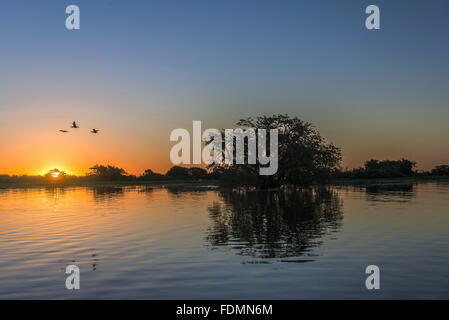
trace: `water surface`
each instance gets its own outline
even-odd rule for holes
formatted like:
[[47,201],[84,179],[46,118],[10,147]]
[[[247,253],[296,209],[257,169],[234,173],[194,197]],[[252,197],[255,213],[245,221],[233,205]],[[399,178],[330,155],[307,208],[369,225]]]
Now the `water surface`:
[[[366,188],[337,187],[298,192],[263,191],[233,192],[213,188],[173,187],[137,187],[0,189],[0,298],[5,299],[246,299],[449,299],[449,184],[440,182],[382,187],[376,186]],[[372,264],[379,266],[381,273],[381,290],[369,291],[365,288],[365,267]],[[65,267],[71,264],[79,266],[81,273],[81,289],[69,291],[65,287]]]

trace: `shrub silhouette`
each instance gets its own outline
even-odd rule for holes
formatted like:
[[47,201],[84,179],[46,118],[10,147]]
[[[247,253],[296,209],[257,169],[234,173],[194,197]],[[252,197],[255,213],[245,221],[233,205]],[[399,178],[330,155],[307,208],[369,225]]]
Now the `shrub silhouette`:
[[110,165],[100,165],[96,164],[96,165],[90,168],[90,172],[86,175],[88,179],[98,180],[105,181],[126,180],[130,178],[131,177],[132,179],[132,176],[127,176],[127,175],[126,171],[122,168],[117,167]]
[[431,175],[438,176],[449,176],[449,165],[438,165],[440,166],[436,166],[431,172]]
[[208,173],[207,170],[203,169],[204,168],[194,167],[189,168],[178,166],[173,166],[173,167],[169,169],[165,175],[167,178],[174,179],[189,179],[194,180],[210,178]]
[[182,179],[186,179],[190,177],[188,168],[183,167],[179,166],[173,166],[173,167],[169,169],[165,175],[170,178]]
[[404,158],[400,160],[381,160],[383,161],[372,159],[366,161],[363,168],[359,168],[349,171],[341,172],[336,175],[337,177],[350,178],[382,178],[405,177],[409,177],[417,175],[417,172],[413,170],[417,163],[415,162]]
[[146,169],[143,174],[139,177],[137,178],[140,180],[159,180],[164,179],[164,175],[157,173],[154,172],[150,169]]

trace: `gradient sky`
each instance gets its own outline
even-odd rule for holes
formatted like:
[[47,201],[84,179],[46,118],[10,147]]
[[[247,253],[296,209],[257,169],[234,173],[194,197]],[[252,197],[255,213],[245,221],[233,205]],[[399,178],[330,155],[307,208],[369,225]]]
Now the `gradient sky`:
[[[146,167],[162,173],[171,166],[169,152],[172,145],[169,140],[171,130],[182,127],[191,130],[192,120],[203,120],[203,128],[232,128],[240,118],[264,114],[287,113],[313,123],[325,138],[342,148],[345,167],[358,167],[368,158],[387,159],[409,158],[417,161],[420,169],[430,169],[436,165],[449,162],[449,1],[333,1],[260,1],[240,0],[136,1],[64,0],[42,1],[0,0],[0,173],[39,174],[56,167],[74,174],[83,174],[94,163],[112,164],[124,167],[129,173],[140,174]],[[365,9],[368,4],[378,4],[381,12],[381,30],[369,31],[364,28]],[[79,5],[81,13],[81,30],[69,31],[65,28],[65,7],[71,4]],[[67,134],[60,134],[57,130],[68,128],[75,119],[82,128]],[[102,131],[96,137],[88,132],[94,126]]]

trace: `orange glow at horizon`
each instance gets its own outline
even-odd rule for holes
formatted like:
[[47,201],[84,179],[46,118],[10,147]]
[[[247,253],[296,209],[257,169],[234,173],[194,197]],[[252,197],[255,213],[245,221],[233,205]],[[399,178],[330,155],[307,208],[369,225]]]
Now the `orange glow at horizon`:
[[[19,175],[43,175],[56,168],[70,175],[84,176],[94,164],[112,165],[124,168],[128,174],[140,175],[147,169],[151,169],[156,172],[165,173],[171,166],[169,159],[168,133],[159,134],[134,132],[127,128],[113,129],[114,124],[110,124],[110,128],[105,124],[101,125],[102,133],[97,135],[92,135],[88,129],[88,124],[79,129],[70,130],[67,134],[58,132],[59,127],[53,125],[55,121],[44,119],[49,122],[34,126],[31,119],[22,119],[20,123],[9,124],[10,128],[0,128],[0,134],[2,146],[0,150],[0,174]],[[57,123],[65,123],[59,119]],[[144,139],[148,137],[152,139]]]
[[[97,136],[92,138],[86,134],[68,136],[49,131],[41,135],[36,135],[31,138],[24,135],[17,135],[7,150],[0,150],[0,174],[19,175],[43,175],[56,168],[70,175],[83,176],[89,172],[89,168],[97,164],[107,165],[108,164],[123,168],[128,174],[141,175],[147,168],[159,173],[164,173],[173,165],[169,159],[169,150],[174,143],[169,142],[167,137],[159,136],[157,141],[146,141],[142,138],[134,140],[132,145],[115,137]],[[338,139],[334,139],[335,144],[342,148],[343,157],[342,168],[352,169],[356,167],[363,166],[363,162],[372,158],[381,160],[407,158],[418,162],[417,170],[428,170],[445,161],[437,161],[430,159],[419,159],[423,156],[419,151],[411,152],[409,147],[407,151],[395,149],[380,139],[371,138],[376,144],[358,146],[358,139],[353,138],[350,142],[348,137],[344,137],[347,143],[339,143]],[[429,144],[424,149],[432,149]],[[443,153],[440,157],[445,157],[448,153]]]
[[[56,167],[70,175],[84,176],[94,164],[111,165],[123,168],[128,174],[141,175],[147,168],[159,173],[165,173],[172,165],[169,156],[171,147],[176,143],[169,141],[169,133],[176,128],[185,128],[191,132],[192,128],[191,120],[176,121],[170,120],[169,116],[158,118],[146,123],[146,119],[127,119],[112,112],[103,118],[93,119],[91,114],[80,117],[79,123],[82,128],[70,130],[66,133],[59,133],[59,129],[70,125],[69,116],[53,116],[48,114],[42,115],[37,124],[32,114],[13,119],[0,128],[0,174],[19,175],[44,175]],[[430,170],[437,165],[447,163],[449,151],[436,147],[447,144],[446,139],[437,129],[423,128],[420,136],[414,139],[410,139],[408,128],[390,130],[382,135],[377,131],[349,127],[342,124],[338,127],[333,123],[320,123],[319,119],[313,120],[325,139],[333,142],[336,146],[341,147],[343,156],[342,168],[351,168],[363,166],[363,162],[372,158],[381,160],[407,158],[418,162],[418,170]],[[203,130],[210,127],[223,128],[233,128],[233,121],[227,122],[204,122]],[[100,122],[101,133],[97,135],[90,134],[89,128]],[[354,135],[354,129],[361,134]]]

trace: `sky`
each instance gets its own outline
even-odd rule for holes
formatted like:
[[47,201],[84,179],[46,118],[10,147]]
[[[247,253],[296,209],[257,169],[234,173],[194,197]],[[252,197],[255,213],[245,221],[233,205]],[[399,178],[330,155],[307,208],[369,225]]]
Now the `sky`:
[[[44,1],[0,0],[0,173],[17,174],[41,174],[55,167],[73,174],[83,174],[96,163],[116,165],[135,175],[149,168],[164,173],[171,165],[169,154],[174,143],[169,141],[170,132],[179,127],[192,132],[192,120],[201,120],[204,128],[233,128],[239,119],[251,116],[287,113],[314,124],[325,138],[342,149],[344,168],[360,167],[368,159],[399,159],[403,157],[417,161],[419,170],[427,170],[439,164],[449,163],[449,36],[448,1],[409,1],[317,0],[311,1],[191,0],[187,1],[51,0]],[[80,7],[81,29],[68,31],[65,26],[65,8],[72,3]],[[367,30],[365,8],[372,3],[380,7],[380,30]],[[64,135],[57,130],[66,129],[76,120],[81,127]],[[93,127],[101,130],[98,136],[88,133]]]

